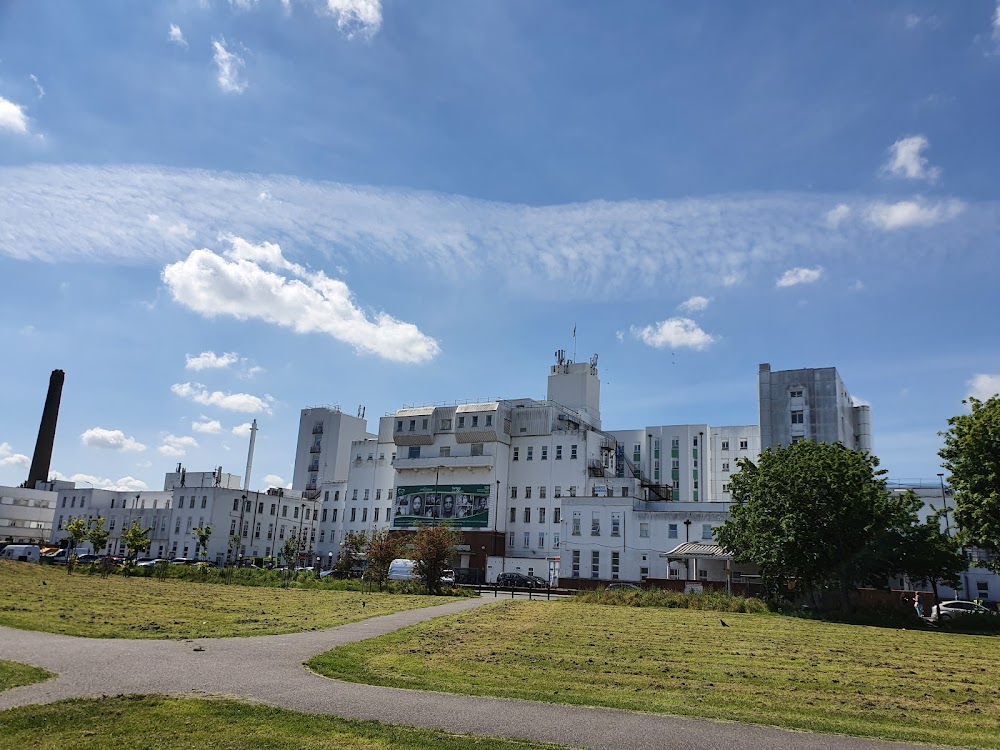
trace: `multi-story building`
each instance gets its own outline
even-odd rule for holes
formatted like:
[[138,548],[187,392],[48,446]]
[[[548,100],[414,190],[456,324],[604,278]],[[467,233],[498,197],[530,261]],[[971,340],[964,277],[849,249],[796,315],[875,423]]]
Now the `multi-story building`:
[[0,486],[0,542],[5,543],[30,544],[45,544],[51,536],[54,512],[59,489],[74,486],[66,482],[37,482],[34,488]]

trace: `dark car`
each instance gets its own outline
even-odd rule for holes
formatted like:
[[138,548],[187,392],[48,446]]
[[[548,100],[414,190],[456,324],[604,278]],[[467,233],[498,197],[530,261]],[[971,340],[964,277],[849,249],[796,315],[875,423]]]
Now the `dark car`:
[[536,576],[530,576],[519,573],[512,572],[510,573],[501,573],[497,578],[497,585],[514,588],[536,588],[545,587],[547,584],[544,579]]
[[642,591],[641,587],[635,584],[627,582],[612,582],[607,587],[606,591],[619,591],[623,592],[628,591]]

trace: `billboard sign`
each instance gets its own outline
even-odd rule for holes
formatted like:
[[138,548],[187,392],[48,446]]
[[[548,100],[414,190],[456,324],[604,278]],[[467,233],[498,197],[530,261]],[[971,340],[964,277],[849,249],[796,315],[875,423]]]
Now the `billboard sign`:
[[492,487],[488,484],[465,484],[461,485],[418,485],[397,487],[394,500],[392,528],[411,528],[424,525],[445,525],[463,528],[487,528],[489,524],[489,500]]

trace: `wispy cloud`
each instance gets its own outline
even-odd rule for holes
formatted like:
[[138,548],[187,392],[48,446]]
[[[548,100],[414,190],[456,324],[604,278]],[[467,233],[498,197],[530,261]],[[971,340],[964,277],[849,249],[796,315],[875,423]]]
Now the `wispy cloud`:
[[188,354],[185,355],[185,368],[189,370],[198,371],[209,369],[224,369],[229,367],[239,361],[239,355],[235,352],[228,352],[221,355],[217,355],[212,351],[205,351],[196,356]]
[[179,458],[185,456],[187,451],[199,447],[196,439],[190,436],[175,436],[170,434],[163,438],[162,444],[157,450],[162,455],[173,458]]
[[130,452],[141,452],[146,450],[146,446],[133,438],[124,434],[122,430],[112,430],[96,427],[87,430],[81,434],[81,441],[84,446],[112,450]]
[[881,172],[886,175],[907,179],[934,182],[940,177],[941,171],[939,167],[930,167],[927,159],[922,152],[930,146],[927,138],[921,135],[907,137],[896,141],[888,150],[888,158],[881,168]]
[[9,443],[5,442],[0,443],[0,467],[10,467],[29,468],[30,460],[27,455],[19,453],[15,453]]
[[336,18],[338,29],[349,38],[359,37],[369,39],[379,32],[382,20],[381,0],[325,0],[326,10]]
[[50,480],[68,481],[79,485],[88,484],[95,488],[126,492],[136,492],[148,489],[148,485],[143,481],[129,475],[116,480],[101,477],[82,473],[77,473],[70,475],[66,475],[59,471],[52,470],[49,475]]
[[269,474],[263,477],[264,484],[269,487],[283,487],[285,483],[284,479],[277,475],[273,474]]
[[252,427],[251,423],[247,422],[233,427],[231,431],[234,436],[246,438],[250,436]]
[[690,313],[704,311],[708,307],[712,299],[704,296],[694,296],[681,303],[678,307],[679,311]]
[[992,21],[992,37],[995,41],[1000,42],[1000,0],[997,1]]
[[968,395],[972,396],[982,401],[987,400],[995,395],[1000,394],[1000,374],[976,374],[968,381]]
[[776,287],[783,288],[812,283],[818,281],[823,275],[823,267],[817,267],[815,268],[795,268],[787,270],[776,282]]
[[441,351],[436,341],[422,333],[415,325],[397,320],[385,313],[377,313],[372,320],[355,304],[352,293],[344,282],[327,277],[322,271],[310,271],[285,259],[279,245],[266,242],[256,246],[238,237],[228,237],[231,247],[220,256],[208,249],[195,250],[184,260],[167,266],[162,273],[165,283],[176,301],[209,318],[225,314],[242,320],[258,319],[301,333],[323,333],[352,346],[357,350],[394,361],[417,363],[432,359]]
[[1,96],[0,97],[0,131],[4,130],[18,134],[28,134],[29,130],[28,124],[28,120],[21,106]]
[[38,78],[33,74],[29,74],[29,78],[34,84],[36,88],[37,96],[37,100],[41,100],[45,95],[45,90],[41,85]]
[[200,421],[196,421],[192,422],[192,431],[207,434],[218,434],[222,432],[222,426],[219,420],[212,420],[203,416]]
[[966,206],[962,201],[952,200],[935,203],[928,203],[921,200],[909,200],[892,203],[875,202],[868,207],[865,218],[871,225],[884,230],[892,230],[916,227],[929,227],[955,218],[965,210]]
[[215,407],[231,411],[254,414],[255,413],[270,412],[270,405],[273,400],[270,396],[259,397],[248,393],[226,393],[222,391],[210,391],[202,384],[191,382],[171,385],[171,391],[178,396],[202,405]]
[[248,84],[244,76],[245,62],[243,58],[227,49],[225,39],[212,41],[213,51],[213,58],[217,71],[217,82],[220,89],[226,93],[241,94],[247,89]]
[[655,348],[689,348],[700,351],[707,348],[716,341],[715,337],[702,330],[693,320],[686,318],[671,318],[660,322],[640,328],[634,326],[630,329],[633,336],[646,344]]
[[850,217],[852,210],[847,204],[841,203],[826,213],[826,224],[832,228],[838,228],[844,221]]
[[181,29],[177,24],[171,23],[168,30],[167,39],[170,42],[182,47],[187,48],[189,43],[185,39]]

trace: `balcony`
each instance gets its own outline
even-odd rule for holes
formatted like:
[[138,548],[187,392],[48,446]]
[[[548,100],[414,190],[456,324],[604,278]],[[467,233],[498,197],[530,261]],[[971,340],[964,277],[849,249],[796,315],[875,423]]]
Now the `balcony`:
[[321,452],[321,445],[319,444],[315,444],[310,447],[309,453],[313,454],[317,454]]
[[310,482],[306,484],[306,490],[308,491],[312,491],[316,490],[317,486],[315,483]]
[[309,464],[307,471],[311,472],[317,472],[318,470],[318,461],[314,461]]
[[322,424],[319,424],[313,427],[312,434],[315,435],[322,435],[323,433],[323,428]]

